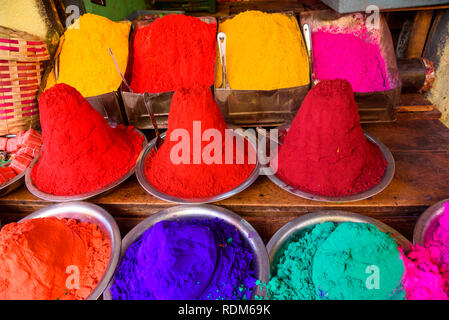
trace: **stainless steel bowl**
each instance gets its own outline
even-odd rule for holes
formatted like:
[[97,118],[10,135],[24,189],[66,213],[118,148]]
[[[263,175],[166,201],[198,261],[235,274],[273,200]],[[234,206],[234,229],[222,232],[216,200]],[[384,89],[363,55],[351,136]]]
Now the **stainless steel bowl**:
[[134,166],[125,174],[120,178],[104,187],[96,190],[81,194],[66,196],[62,196],[50,194],[44,192],[38,189],[34,184],[31,177],[31,173],[32,169],[37,162],[40,157],[36,157],[27,169],[25,175],[25,183],[30,193],[41,199],[53,202],[58,202],[79,201],[88,199],[104,193],[113,191],[117,187],[135,173],[136,166],[143,154],[145,147],[147,144],[147,140],[144,134],[135,128],[134,130],[139,133],[139,135],[144,137],[143,148],[138,157]]
[[[339,202],[337,203],[346,202],[357,201],[369,198],[383,191],[391,182],[394,176],[395,170],[395,162],[393,156],[387,147],[381,142],[365,132],[365,137],[374,144],[378,146],[382,153],[387,163],[386,169],[380,183],[374,186],[370,189],[353,195],[337,197],[323,196],[306,192],[289,185],[274,174],[271,167],[267,166],[265,169],[269,172],[268,177],[272,182],[284,190],[302,198],[316,201],[327,202]],[[279,127],[279,133],[283,129],[288,130],[288,127]]]
[[[0,197],[4,196],[17,189],[21,187],[24,183],[24,179],[26,171],[25,169],[24,171],[17,175],[12,179],[0,185]],[[4,137],[9,138],[13,138],[17,136],[14,134],[10,134],[12,135],[7,135]]]
[[[256,260],[255,259],[256,278],[265,283],[268,281],[269,273],[269,262],[267,252],[264,243],[257,232],[248,222],[238,215],[231,211],[218,206],[204,205],[182,205],[169,208],[162,210],[155,214],[147,218],[133,228],[123,239],[122,244],[121,257],[123,257],[130,245],[140,238],[144,232],[160,221],[167,220],[187,220],[207,218],[211,219],[218,218],[236,227],[240,232],[243,238],[247,240],[254,253]],[[104,292],[103,296],[105,300],[112,300],[110,288],[114,282],[113,279]],[[252,298],[264,295],[264,288],[257,286],[253,292]]]
[[113,217],[104,209],[94,204],[83,202],[69,202],[67,203],[57,204],[38,210],[19,221],[38,218],[52,217],[74,219],[79,221],[92,223],[98,225],[100,229],[110,241],[111,245],[111,253],[108,265],[102,278],[96,287],[87,298],[87,300],[94,300],[98,299],[105,289],[112,278],[119,260],[121,244],[121,238],[120,231]]
[[271,270],[272,272],[275,268],[286,247],[293,236],[298,235],[310,230],[315,225],[328,221],[338,223],[346,222],[367,223],[375,225],[380,231],[391,234],[398,244],[403,248],[405,252],[409,251],[411,244],[404,236],[394,229],[378,220],[354,213],[344,211],[332,210],[330,211],[319,211],[301,216],[289,222],[276,232],[267,244],[267,249],[271,265]]
[[440,217],[444,212],[444,204],[449,202],[449,198],[437,203],[428,208],[419,218],[415,226],[413,236],[413,240],[414,244],[418,244],[424,246],[432,237],[439,225],[439,221]]
[[[156,138],[154,138],[146,147],[136,169],[136,175],[140,184],[147,192],[156,197],[165,201],[181,204],[195,204],[210,203],[229,198],[239,193],[249,187],[259,176],[260,168],[258,157],[256,155],[256,163],[254,169],[247,179],[235,188],[221,194],[205,198],[187,198],[177,197],[163,193],[150,183],[146,177],[145,172],[146,160],[149,155],[155,146]],[[255,141],[248,139],[250,145],[254,148],[254,152],[256,152],[257,148]],[[161,138],[165,138],[167,132],[161,134]],[[235,134],[240,134],[237,130]]]
[[24,183],[24,178],[26,170],[17,175],[12,179],[4,183],[5,184],[0,185],[0,197],[4,196],[13,191],[21,187]]

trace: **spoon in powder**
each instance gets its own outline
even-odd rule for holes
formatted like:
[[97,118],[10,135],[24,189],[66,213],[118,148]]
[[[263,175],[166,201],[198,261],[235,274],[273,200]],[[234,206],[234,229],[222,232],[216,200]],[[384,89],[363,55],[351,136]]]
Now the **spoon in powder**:
[[313,58],[312,41],[311,32],[309,24],[304,24],[303,26],[304,36],[306,44],[308,56],[310,73],[310,78],[311,88],[319,82],[319,80],[315,78],[314,63]]

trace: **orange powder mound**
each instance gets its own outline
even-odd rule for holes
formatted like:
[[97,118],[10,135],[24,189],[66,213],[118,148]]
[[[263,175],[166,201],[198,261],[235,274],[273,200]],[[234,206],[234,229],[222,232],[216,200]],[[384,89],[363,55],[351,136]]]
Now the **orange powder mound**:
[[[110,242],[99,229],[97,225],[71,219],[39,218],[16,223],[11,223],[3,227],[0,232],[0,300],[79,300],[87,298],[103,276],[109,261],[110,253]],[[76,266],[79,270],[79,289],[73,288],[73,269],[66,274],[67,266]]]

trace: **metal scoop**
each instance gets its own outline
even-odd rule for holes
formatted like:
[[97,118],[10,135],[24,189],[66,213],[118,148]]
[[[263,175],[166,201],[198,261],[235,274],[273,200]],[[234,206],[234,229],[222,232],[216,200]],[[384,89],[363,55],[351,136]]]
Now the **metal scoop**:
[[309,24],[304,24],[303,27],[304,36],[306,44],[308,56],[310,73],[310,82],[312,87],[317,84],[319,80],[315,78],[314,64],[313,57],[311,30],[310,29]]
[[[144,94],[144,103],[151,120],[152,123],[155,130],[156,137],[156,141],[155,148],[157,152],[160,146],[161,146],[163,142],[160,136],[157,124],[152,107],[152,103],[149,95],[147,91]],[[109,51],[117,70],[123,82],[131,93],[133,93],[132,89],[131,88],[128,84],[125,78],[121,72],[111,48],[109,48]]]
[[227,81],[226,66],[226,34],[222,32],[221,32],[217,34],[217,39],[219,50],[221,64],[222,74],[222,83],[221,87],[223,88],[230,89],[229,85]]
[[160,136],[157,124],[152,107],[152,104],[150,96],[148,92],[144,92],[144,103],[149,115],[154,128],[155,129],[156,139],[155,148],[157,152],[159,148],[162,145],[163,141]]
[[129,92],[133,92],[131,88],[128,84],[120,69],[113,53],[110,47],[109,50],[112,59],[119,74],[123,82],[126,86],[128,88]]

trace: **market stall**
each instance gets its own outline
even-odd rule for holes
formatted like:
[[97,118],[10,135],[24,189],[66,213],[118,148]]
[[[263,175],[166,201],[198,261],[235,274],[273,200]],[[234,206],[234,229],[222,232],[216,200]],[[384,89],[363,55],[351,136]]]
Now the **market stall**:
[[[447,266],[449,206],[449,137],[447,105],[436,105],[427,98],[440,95],[441,83],[448,57],[447,50],[435,62],[433,37],[449,15],[445,5],[422,9],[416,15],[434,10],[423,41],[413,28],[424,21],[416,20],[407,36],[406,27],[395,31],[397,7],[384,9],[375,28],[368,25],[370,13],[340,14],[318,1],[255,2],[217,4],[212,6],[184,8],[190,12],[138,11],[127,18],[107,17],[109,8],[84,7],[87,12],[62,32],[47,24],[48,34],[59,33],[59,45],[13,29],[11,19],[0,31],[0,70],[6,70],[0,89],[1,102],[0,137],[0,256],[0,299],[150,299],[154,300],[331,299],[449,299]],[[374,265],[382,270],[384,287],[376,292],[365,286],[365,267]],[[79,287],[66,287],[66,266],[81,268]],[[22,259],[35,259],[45,268],[22,264]],[[259,135],[248,135],[235,128],[246,128]],[[44,288],[31,284],[39,277],[45,284]],[[23,75],[22,66],[38,73]],[[71,248],[73,255],[63,254],[63,246]],[[262,153],[260,145],[270,148],[269,154]],[[61,24],[61,17],[52,16],[51,21]],[[334,272],[325,271],[328,265],[335,266]],[[411,19],[405,11],[404,26]]]

